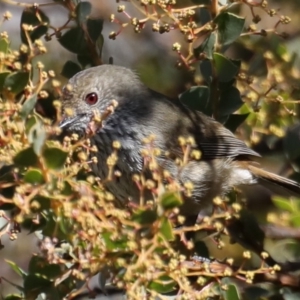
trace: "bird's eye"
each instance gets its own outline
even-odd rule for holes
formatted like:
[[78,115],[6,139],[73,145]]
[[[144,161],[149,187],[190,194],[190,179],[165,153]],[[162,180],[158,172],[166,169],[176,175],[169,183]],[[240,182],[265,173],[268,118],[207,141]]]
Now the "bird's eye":
[[85,99],[85,102],[89,105],[93,105],[97,103],[98,99],[98,95],[95,93],[91,93],[87,95]]

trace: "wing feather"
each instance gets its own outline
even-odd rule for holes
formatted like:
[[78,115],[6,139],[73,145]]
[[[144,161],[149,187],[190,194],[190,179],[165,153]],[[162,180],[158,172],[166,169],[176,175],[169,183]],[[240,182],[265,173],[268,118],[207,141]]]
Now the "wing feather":
[[219,136],[211,137],[205,139],[199,143],[199,148],[201,149],[203,158],[210,159],[225,157],[235,158],[235,157],[244,155],[249,156],[253,156],[260,157],[260,155],[251,149],[247,147],[245,143],[233,136],[228,135],[224,136]]

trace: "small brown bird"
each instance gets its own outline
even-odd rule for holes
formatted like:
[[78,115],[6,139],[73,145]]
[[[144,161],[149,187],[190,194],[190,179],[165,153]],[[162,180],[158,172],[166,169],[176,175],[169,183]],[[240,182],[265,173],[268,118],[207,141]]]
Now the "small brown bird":
[[[213,198],[219,195],[223,196],[234,187],[241,187],[245,185],[262,184],[268,187],[276,186],[300,195],[300,185],[293,181],[261,169],[252,159],[260,156],[248,147],[220,123],[198,111],[193,111],[184,106],[178,99],[171,99],[146,87],[139,79],[137,75],[129,69],[123,67],[111,65],[102,65],[79,72],[69,81],[69,88],[64,88],[63,99],[63,109],[71,108],[74,114],[70,118],[66,115],[59,126],[69,132],[76,132],[82,135],[87,131],[95,110],[100,114],[104,112],[114,99],[118,104],[114,112],[105,119],[103,127],[99,128],[90,139],[92,144],[98,148],[98,163],[92,167],[95,174],[101,178],[108,176],[107,158],[112,152],[112,141],[119,141],[121,146],[115,168],[121,172],[121,177],[114,181],[109,182],[107,187],[119,200],[126,201],[130,198],[138,203],[140,196],[140,192],[132,179],[132,175],[142,172],[144,161],[140,151],[145,147],[143,140],[151,135],[155,136],[154,144],[162,153],[158,158],[159,165],[181,183],[192,182],[193,186],[192,196],[186,198],[182,207],[182,213],[186,215],[196,215],[210,208]],[[195,142],[193,149],[201,151],[201,159],[191,159],[184,167],[179,167],[171,157],[182,157],[182,149],[177,141],[179,137],[187,138],[192,137]],[[168,151],[171,155],[163,155]]]

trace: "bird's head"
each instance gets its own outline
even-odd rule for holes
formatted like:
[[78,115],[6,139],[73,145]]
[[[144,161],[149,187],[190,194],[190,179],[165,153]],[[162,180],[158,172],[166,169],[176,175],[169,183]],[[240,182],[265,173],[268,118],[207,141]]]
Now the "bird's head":
[[113,102],[120,106],[125,106],[134,101],[141,96],[140,94],[146,91],[146,87],[142,84],[138,77],[134,72],[127,68],[113,65],[100,65],[102,66],[93,67],[78,73],[71,78],[68,83],[63,89],[62,102],[63,114],[63,118],[60,123],[60,127],[65,130],[73,132],[85,132],[95,113],[102,115]]

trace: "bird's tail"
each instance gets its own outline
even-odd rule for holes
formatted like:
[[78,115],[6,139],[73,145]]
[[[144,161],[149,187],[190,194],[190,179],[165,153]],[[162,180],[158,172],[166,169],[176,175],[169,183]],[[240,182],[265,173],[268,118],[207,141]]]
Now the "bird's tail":
[[259,184],[261,184],[272,191],[277,194],[281,194],[283,193],[282,189],[283,189],[293,196],[300,197],[300,184],[292,180],[286,178],[267,171],[253,165],[248,165],[248,168],[251,173],[257,178]]

